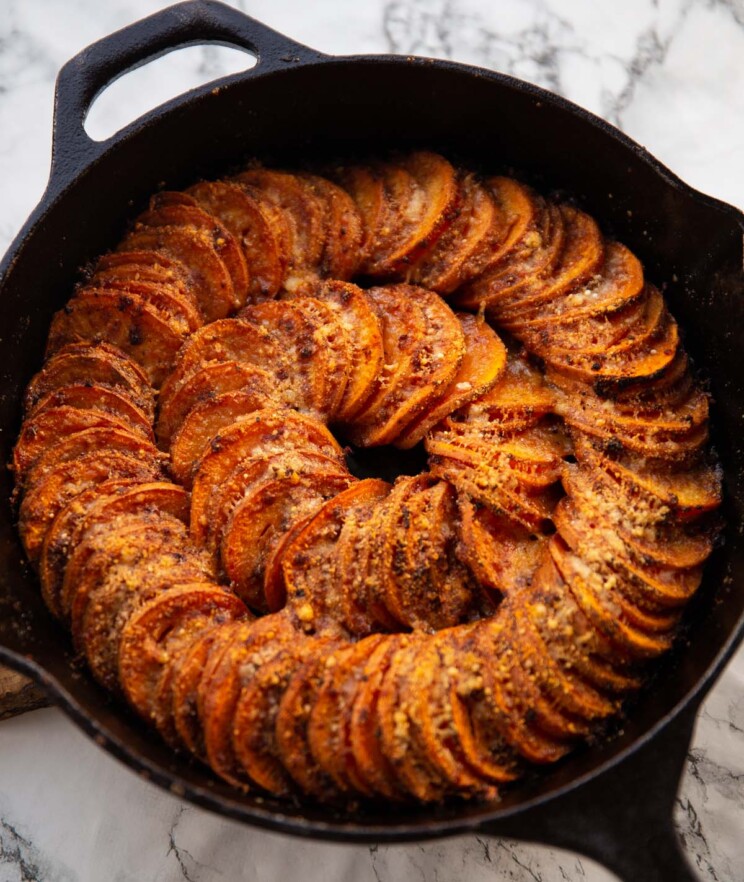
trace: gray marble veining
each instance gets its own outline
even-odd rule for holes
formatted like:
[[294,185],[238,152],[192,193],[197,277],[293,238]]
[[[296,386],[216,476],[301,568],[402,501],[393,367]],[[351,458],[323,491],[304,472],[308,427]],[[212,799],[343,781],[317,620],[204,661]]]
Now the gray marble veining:
[[[445,57],[500,70],[555,90],[622,127],[692,185],[744,207],[744,4],[741,0],[626,0],[622,4],[587,0],[375,0],[356,5],[337,0],[237,0],[236,6],[295,38],[328,53],[389,52]],[[472,836],[421,845],[362,847],[296,841],[248,828],[201,811],[135,777],[88,741],[56,710],[44,710],[0,724],[0,882],[68,882],[255,879],[392,882],[399,879],[537,882],[608,882],[611,874],[583,857],[536,846]],[[167,4],[153,0],[2,0],[0,20],[0,249],[4,249],[42,193],[48,168],[53,81],[59,67],[84,45]],[[703,881],[738,882],[744,877],[744,657],[741,651],[709,698],[700,717],[675,815],[676,826]],[[201,80],[224,73],[235,60],[213,47],[202,47],[162,68],[157,82],[121,80],[114,107],[102,108],[96,123],[111,130],[127,122],[143,91],[161,99]]]

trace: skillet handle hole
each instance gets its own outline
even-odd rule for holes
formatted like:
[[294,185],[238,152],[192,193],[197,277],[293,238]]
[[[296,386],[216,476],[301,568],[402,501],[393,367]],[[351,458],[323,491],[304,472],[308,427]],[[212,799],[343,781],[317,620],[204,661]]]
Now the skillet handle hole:
[[257,65],[257,57],[246,49],[208,43],[177,48],[124,74],[109,85],[93,100],[83,126],[88,136],[98,143],[107,140],[142,115],[183,93],[222,78],[249,70]]

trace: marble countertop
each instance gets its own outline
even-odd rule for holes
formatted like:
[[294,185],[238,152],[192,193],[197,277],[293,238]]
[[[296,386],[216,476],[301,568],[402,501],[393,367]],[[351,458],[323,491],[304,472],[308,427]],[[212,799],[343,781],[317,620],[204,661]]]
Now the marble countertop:
[[[446,57],[503,71],[557,91],[618,125],[693,186],[744,208],[744,5],[741,0],[406,0],[371,0],[352,4],[337,0],[232,0],[236,6],[302,42],[329,53],[388,52]],[[85,738],[59,711],[47,708],[0,724],[0,882],[69,882],[250,879],[314,882],[387,882],[398,879],[540,882],[587,880],[605,882],[615,877],[586,858],[537,846],[470,836],[420,845],[365,847],[303,842],[245,827],[202,811],[143,782]],[[87,44],[168,4],[154,0],[1,0],[0,11],[0,251],[4,251],[43,191],[49,162],[53,83],[60,65]],[[676,808],[676,826],[700,878],[712,882],[744,880],[744,651],[740,651],[706,702],[700,717]],[[245,57],[217,47],[195,47],[118,82],[96,106],[89,120],[89,131],[102,138],[144,110],[188,87],[245,66]]]

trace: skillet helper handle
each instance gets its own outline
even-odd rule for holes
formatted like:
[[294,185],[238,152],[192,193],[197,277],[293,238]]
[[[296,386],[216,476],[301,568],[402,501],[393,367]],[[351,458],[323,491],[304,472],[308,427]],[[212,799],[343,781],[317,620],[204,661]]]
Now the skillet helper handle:
[[[190,0],[167,8],[110,35],[86,48],[64,65],[56,80],[50,185],[60,188],[75,178],[79,171],[97,159],[106,149],[108,141],[96,142],[85,133],[84,124],[90,106],[100,92],[122,75],[177,48],[204,43],[216,43],[246,49],[257,57],[256,69],[265,72],[320,58],[322,54],[288,38],[237,10],[215,0]],[[193,91],[197,93],[215,88],[212,82]]]
[[692,736],[698,707],[685,709],[661,731],[616,765],[564,795],[555,803],[551,802],[519,817],[515,821],[497,822],[484,828],[489,834],[529,840],[581,853],[602,864],[624,882],[701,882],[685,855],[673,824],[673,811]]

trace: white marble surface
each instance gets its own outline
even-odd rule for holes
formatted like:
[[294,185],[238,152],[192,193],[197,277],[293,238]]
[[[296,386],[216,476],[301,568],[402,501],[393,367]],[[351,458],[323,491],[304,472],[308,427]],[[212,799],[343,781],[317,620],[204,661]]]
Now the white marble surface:
[[[313,0],[240,0],[234,4],[301,41],[329,53],[392,52],[448,57],[505,71],[556,90],[618,124],[695,187],[744,207],[744,2],[740,0],[400,0]],[[605,882],[613,877],[589,860],[539,847],[466,837],[431,844],[373,848],[307,843],[243,827],[185,804],[138,779],[84,738],[57,710],[43,710],[0,724],[0,882],[27,880],[94,882],[101,880],[185,880],[205,882],[222,879],[382,882],[403,879],[448,880],[587,880]],[[0,0],[0,251],[5,248],[41,194],[48,169],[53,82],[60,65],[86,44],[167,4],[153,0]],[[707,701],[698,726],[678,804],[676,824],[702,879],[737,882],[744,876],[744,653],[740,653]],[[147,106],[235,65],[235,57],[209,46],[167,59],[156,74],[143,73],[117,84],[118,100],[102,101],[90,119],[91,131],[100,136],[115,129]]]

